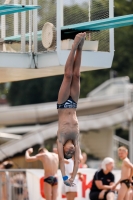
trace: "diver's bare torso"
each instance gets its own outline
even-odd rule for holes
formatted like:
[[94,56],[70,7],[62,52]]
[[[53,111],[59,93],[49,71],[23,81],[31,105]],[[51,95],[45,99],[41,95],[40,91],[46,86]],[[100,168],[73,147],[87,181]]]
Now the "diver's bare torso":
[[43,166],[45,173],[45,177],[53,176],[57,176],[58,164],[58,155],[54,153],[48,152],[49,153],[44,153],[40,154],[40,159],[43,165]]
[[121,180],[128,179],[130,179],[131,169],[124,163],[129,162],[130,162],[128,158],[125,158],[123,161],[121,171]]
[[72,108],[69,108],[65,109],[58,109],[58,114],[59,118],[58,123],[58,130],[57,135],[59,140],[60,140],[64,143],[68,140],[73,140],[73,141],[78,139],[79,131],[79,127],[77,118],[76,113],[76,109]]

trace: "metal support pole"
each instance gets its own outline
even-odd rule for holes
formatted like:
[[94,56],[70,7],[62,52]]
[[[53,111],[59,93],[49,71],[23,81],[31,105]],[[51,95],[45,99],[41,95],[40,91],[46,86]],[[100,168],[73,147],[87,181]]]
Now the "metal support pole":
[[[15,13],[14,16],[14,35],[18,35],[19,34],[18,29],[18,13]],[[14,4],[18,4],[18,0],[14,0]]]
[[57,17],[56,15],[57,23],[57,51],[60,51],[61,43],[61,22],[62,12],[61,14],[63,4],[62,1],[64,0],[57,0],[57,5],[56,6],[57,10],[56,13]]
[[[26,14],[27,13],[23,12],[21,14],[21,52],[25,52],[25,48],[26,44],[25,46],[25,40],[26,26]],[[22,0],[22,4],[25,5],[26,4],[26,0]]]
[[3,45],[4,39],[0,38],[0,51],[3,51]]
[[[29,52],[32,52],[32,21],[33,23],[32,16],[32,11],[33,10],[29,11]],[[29,5],[32,5],[32,0],[29,0]]]
[[1,18],[1,38],[5,38],[6,36],[6,15],[2,15]]
[[60,10],[61,16],[61,26],[64,26],[64,13],[63,0],[61,0],[61,12]]
[[129,139],[130,143],[129,148],[129,157],[131,162],[133,162],[133,119],[130,123],[129,132]]
[[[34,49],[34,53],[37,53],[38,49],[37,42],[38,44],[37,39],[38,24],[37,19],[38,13],[37,9],[33,11],[33,41]],[[38,5],[38,0],[33,0],[33,4],[36,5]]]
[[7,171],[5,171],[6,180],[6,184],[7,196],[7,200],[11,200],[12,199],[11,195],[10,184],[9,172]]
[[91,12],[90,14],[91,10],[91,4],[90,0],[89,0],[88,5],[88,19],[90,23],[91,19]]
[[[91,19],[91,4],[90,0],[88,2],[88,20],[90,23]],[[90,38],[88,38],[90,42],[91,38],[91,33],[89,33],[88,36]]]
[[[109,39],[110,41],[109,40],[110,48],[110,52],[114,51],[114,29],[113,28],[109,30]],[[114,16],[114,0],[109,0],[109,18],[113,18]]]

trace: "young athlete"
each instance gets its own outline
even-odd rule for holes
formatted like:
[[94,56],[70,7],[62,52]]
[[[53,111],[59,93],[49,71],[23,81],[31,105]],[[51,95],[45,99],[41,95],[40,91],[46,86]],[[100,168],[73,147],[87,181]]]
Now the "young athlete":
[[127,156],[128,156],[128,149],[124,146],[122,146],[118,148],[118,155],[121,160],[122,160],[121,177],[119,181],[115,184],[115,188],[120,182],[120,188],[118,192],[118,196],[117,200],[129,200],[130,191],[131,187],[130,189],[132,178],[133,170],[133,166],[131,162],[130,161]]
[[45,174],[44,175],[44,191],[46,199],[47,200],[57,200],[57,196],[58,182],[57,176],[58,164],[58,155],[56,153],[52,153],[47,150],[48,149],[41,148],[38,150],[38,154],[34,156],[30,156],[30,155],[33,151],[33,149],[31,148],[27,150],[25,154],[25,158],[27,162],[33,162],[38,160],[42,162]]
[[[78,122],[76,114],[77,103],[78,101],[80,90],[80,69],[81,61],[82,49],[84,42],[86,34],[87,33],[81,33],[77,34],[74,40],[70,53],[66,62],[64,76],[63,81],[60,88],[58,96],[58,102],[57,106],[58,112],[58,118],[59,118],[58,122],[57,143],[58,153],[59,157],[60,167],[62,174],[64,183],[69,186],[72,186],[79,166],[80,160],[80,150],[78,138],[79,138],[79,129]],[[73,157],[74,155],[74,166],[72,174],[69,180],[65,173],[65,169],[64,158],[69,159]]]

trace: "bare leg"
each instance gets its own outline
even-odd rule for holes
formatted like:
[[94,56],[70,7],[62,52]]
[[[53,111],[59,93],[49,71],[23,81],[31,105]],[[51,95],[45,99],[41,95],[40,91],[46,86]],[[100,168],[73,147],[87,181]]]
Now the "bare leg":
[[44,192],[46,199],[47,200],[52,200],[52,197],[51,199],[52,195],[52,186],[49,184],[48,183],[44,182]]
[[74,200],[76,198],[76,194],[78,193],[74,192],[67,192],[66,194],[67,200]]
[[132,190],[130,189],[129,188],[127,192],[124,200],[132,200]]
[[60,88],[58,96],[58,103],[61,104],[65,102],[68,98],[70,94],[70,90],[72,81],[73,71],[74,66],[75,54],[76,51],[80,42],[81,42],[83,35],[82,37],[82,33],[78,33],[80,34],[77,34],[74,40],[74,42],[71,50],[66,63],[65,68],[64,76],[63,81]]
[[118,196],[117,200],[124,200],[125,197],[127,192],[128,192],[128,190],[127,186],[123,183],[122,183],[120,188],[118,192]]
[[58,185],[56,185],[52,187],[52,200],[57,200],[58,190]]
[[114,193],[113,192],[109,192],[106,197],[107,199],[108,200],[114,200]]
[[73,70],[73,74],[71,88],[70,95],[75,102],[77,102],[79,97],[80,91],[80,69],[81,63],[82,49],[84,42],[86,34],[87,33],[83,33],[82,35],[83,37],[77,49],[75,57],[74,65]]
[[102,190],[99,194],[99,199],[103,199],[104,197],[104,195],[107,190]]

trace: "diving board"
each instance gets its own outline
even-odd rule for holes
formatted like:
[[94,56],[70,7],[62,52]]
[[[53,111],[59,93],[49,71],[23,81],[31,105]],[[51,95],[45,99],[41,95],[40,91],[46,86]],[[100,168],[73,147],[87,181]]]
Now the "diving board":
[[4,5],[0,5],[0,17],[2,15],[6,15],[16,13],[27,11],[36,9],[40,9],[41,7],[42,6],[30,5],[24,5],[12,4],[8,5],[6,4]]
[[[28,79],[51,76],[63,74],[66,61],[70,51],[70,49],[62,48],[62,42],[61,40],[63,31],[64,31],[62,27],[68,27],[69,24],[79,24],[80,22],[85,23],[89,21],[89,16],[88,18],[89,11],[89,0],[77,0],[73,1],[63,0],[55,0],[53,5],[53,1],[45,1],[41,9],[37,9],[32,12],[24,12],[20,15],[21,14],[15,14],[11,15],[1,16],[2,25],[0,31],[1,42],[0,59],[0,82],[2,83],[10,81],[24,80]],[[98,46],[97,50],[89,49],[85,50],[82,54],[81,71],[87,71],[101,69],[110,68],[112,64],[114,53],[114,29],[110,29],[106,31],[91,32],[89,40],[93,43],[98,42]],[[105,0],[104,7],[103,6],[103,0],[99,0],[98,8],[96,1],[91,1],[91,6],[90,10],[91,16],[91,20],[106,18],[113,18],[113,13],[114,7],[113,0]],[[42,30],[45,23],[49,22],[54,25],[56,31],[55,40],[55,48],[47,49],[42,45]],[[38,1],[38,5],[36,0],[26,0],[26,5],[31,5],[31,1],[33,6],[37,5],[41,6],[43,1]],[[76,12],[72,9],[74,5],[74,9],[84,9],[84,12]],[[49,42],[48,37],[43,37],[46,42]],[[10,5],[4,5],[8,9]],[[66,6],[69,12],[65,12]],[[85,2],[88,7],[84,6]],[[103,15],[104,12],[107,15]],[[14,0],[11,2],[15,2]]]
[[127,26],[133,25],[133,14],[129,14],[131,15],[120,16],[111,18],[102,19],[89,22],[80,23],[66,26],[61,27],[61,37],[62,39],[73,38],[75,35],[76,34],[80,32],[87,31],[93,32],[94,31],[100,31],[109,29],[113,28],[117,28]]
[[[13,41],[20,42],[21,40],[21,35],[14,35],[16,36],[11,36],[4,38],[5,43],[6,42],[9,41]],[[42,40],[42,30],[41,30],[37,32],[37,40],[40,41]],[[28,33],[26,33],[25,36],[25,41],[28,41],[29,39],[30,34]],[[33,37],[34,36],[33,31],[31,35]]]
[[[87,22],[70,25],[61,27],[61,40],[70,38],[73,39],[77,33],[85,31],[89,31],[92,32],[105,30],[113,28],[117,28],[127,26],[133,25],[133,14],[130,15],[120,16],[119,17],[109,18]],[[16,41],[20,42],[21,40],[21,35],[14,35],[16,36],[12,36],[4,38],[4,41]],[[37,32],[37,40],[40,41],[42,40],[42,30],[41,30]],[[25,36],[25,40],[28,41],[29,37],[29,33],[26,33]],[[33,32],[32,35],[33,37]]]

